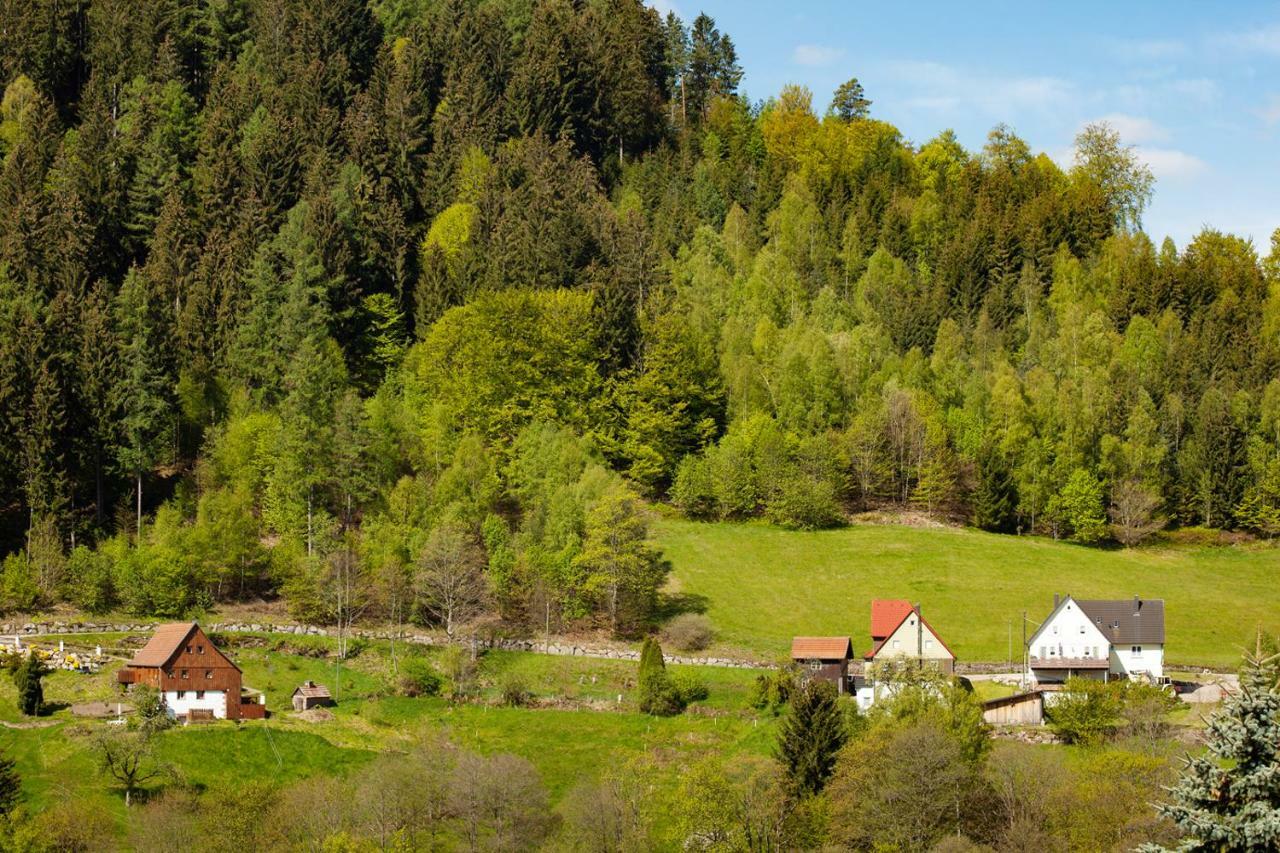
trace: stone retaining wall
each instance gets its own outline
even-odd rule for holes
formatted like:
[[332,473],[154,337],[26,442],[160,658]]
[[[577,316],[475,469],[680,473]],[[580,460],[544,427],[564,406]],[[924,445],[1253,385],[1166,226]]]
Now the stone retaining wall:
[[[639,661],[639,651],[622,646],[573,644],[563,640],[545,642],[519,638],[478,637],[474,640],[478,647],[569,656]],[[148,634],[155,630],[157,623],[28,622],[23,624],[11,623],[0,624],[0,635],[28,636],[106,633],[125,633]],[[300,636],[336,636],[334,629],[311,625],[234,622],[215,622],[204,625],[209,632],[242,633],[265,633]],[[445,645],[449,641],[443,636],[410,632],[395,636],[389,631],[353,629],[349,636],[370,640],[397,640],[407,643],[430,646]],[[663,655],[668,663],[751,669],[765,669],[773,667],[769,663],[719,657]]]

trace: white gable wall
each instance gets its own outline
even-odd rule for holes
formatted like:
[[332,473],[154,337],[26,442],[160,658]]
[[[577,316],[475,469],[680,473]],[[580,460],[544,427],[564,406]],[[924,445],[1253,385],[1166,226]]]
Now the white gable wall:
[[898,657],[921,658],[927,660],[950,661],[953,657],[926,622],[919,625],[919,616],[913,612],[907,616],[894,632],[885,641],[876,653],[875,660],[879,661]]
[[1033,669],[1038,660],[1055,660],[1061,658],[1082,658],[1107,659],[1110,653],[1111,642],[1069,596],[1032,637],[1028,651]]

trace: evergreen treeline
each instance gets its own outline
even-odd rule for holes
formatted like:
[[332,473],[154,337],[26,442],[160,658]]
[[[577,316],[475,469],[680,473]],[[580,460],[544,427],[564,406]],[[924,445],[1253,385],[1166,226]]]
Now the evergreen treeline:
[[966,152],[949,132],[918,146],[870,114],[866,93],[851,79],[821,117],[803,88],[754,104],[737,91],[741,74],[731,39],[703,14],[688,26],[632,0],[154,0],[33,0],[7,5],[0,42],[0,398],[0,529],[7,552],[0,594],[10,610],[68,599],[85,608],[176,614],[218,600],[284,593],[299,617],[350,620],[365,612],[453,625],[489,610],[550,627],[592,618],[625,632],[650,616],[666,568],[648,545],[642,497],[668,498],[694,517],[765,516],[796,527],[836,524],[855,507],[910,504],[996,529],[1136,542],[1165,524],[1241,528],[1273,536],[1280,522],[1280,246],[1262,261],[1248,241],[1207,230],[1183,250],[1153,243],[1138,229],[1152,178],[1106,126],[1081,134],[1075,167],[1065,171],[1001,126],[980,152]]

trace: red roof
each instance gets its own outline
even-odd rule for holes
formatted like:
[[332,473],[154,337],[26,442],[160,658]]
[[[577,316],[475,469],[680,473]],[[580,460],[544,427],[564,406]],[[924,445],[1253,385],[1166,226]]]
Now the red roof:
[[913,609],[911,603],[906,600],[873,599],[871,605],[871,624],[870,633],[873,641],[886,639],[901,623]]
[[160,625],[144,647],[138,651],[128,664],[133,667],[160,667],[166,664],[184,644],[187,638],[197,626],[195,622],[185,622],[183,623],[171,623]]
[[791,656],[792,660],[841,660],[850,659],[854,656],[850,637],[793,637]]
[[[883,637],[873,637],[873,646],[863,658],[868,661],[873,660],[886,641],[915,610],[909,606],[907,610],[901,614],[896,623],[892,625]],[[938,633],[921,614],[920,623],[930,631],[954,661],[957,657]],[[900,603],[898,602],[873,602],[873,618],[875,612],[874,607],[875,603]]]

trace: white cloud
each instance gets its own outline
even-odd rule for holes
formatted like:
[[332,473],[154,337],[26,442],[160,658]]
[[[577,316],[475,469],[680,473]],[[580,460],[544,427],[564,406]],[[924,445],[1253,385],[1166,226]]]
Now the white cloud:
[[1177,149],[1145,146],[1135,146],[1133,150],[1159,180],[1175,180],[1195,177],[1207,171],[1208,167],[1204,161],[1186,152]]
[[1110,52],[1119,59],[1128,61],[1145,62],[1170,59],[1181,56],[1187,52],[1187,47],[1182,41],[1171,39],[1140,39],[1108,38],[1103,42]]
[[1205,78],[1192,78],[1171,81],[1168,85],[1173,94],[1194,99],[1202,103],[1206,104],[1216,101],[1220,94],[1219,86],[1215,81]]
[[1274,25],[1267,27],[1261,27],[1253,30],[1241,32],[1220,34],[1211,40],[1218,46],[1233,51],[1246,51],[1276,55],[1280,55],[1280,25]]
[[804,66],[815,67],[827,66],[835,63],[844,56],[844,50],[827,46],[811,44],[802,44],[795,47],[792,58],[794,63]]
[[1116,112],[1108,114],[1084,123],[1085,124],[1102,122],[1107,124],[1113,129],[1119,133],[1122,141],[1127,144],[1160,141],[1168,139],[1169,135],[1168,130],[1152,120],[1145,117]]
[[657,11],[665,18],[668,13],[673,13],[680,17],[680,11],[676,4],[670,0],[646,0],[646,4],[653,8]]
[[903,101],[911,108],[944,114],[976,109],[996,121],[1012,122],[1020,111],[1033,110],[1049,114],[1057,113],[1076,98],[1077,94],[1074,84],[1061,78],[1046,76],[1011,77],[1006,75],[985,74],[930,61],[893,61],[886,66],[888,74],[909,88],[917,90],[916,94],[907,96]]

